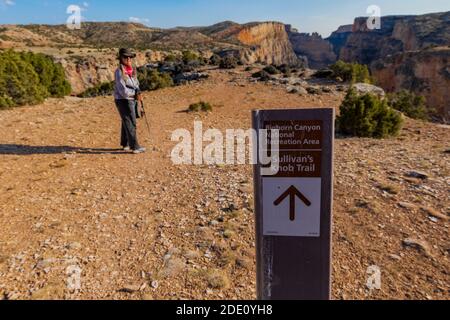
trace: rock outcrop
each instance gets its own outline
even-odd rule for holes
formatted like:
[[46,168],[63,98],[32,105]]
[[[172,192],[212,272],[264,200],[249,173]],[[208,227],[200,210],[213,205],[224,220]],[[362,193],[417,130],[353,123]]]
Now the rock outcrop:
[[432,49],[399,53],[375,62],[371,66],[372,73],[378,84],[389,92],[393,92],[405,89],[427,98],[427,104],[434,109],[443,120],[447,122],[450,120],[450,47],[439,47]]
[[333,47],[329,41],[324,39],[317,33],[300,33],[295,29],[293,29],[290,25],[286,25],[286,32],[288,33],[289,39],[291,43],[296,54],[300,57],[305,56],[308,60],[308,64],[310,68],[316,69],[323,68],[335,62],[337,57],[333,50]]
[[369,64],[375,61],[400,52],[415,51],[427,48],[433,46],[445,46],[450,44],[450,12],[439,13],[416,16],[389,16],[381,18],[381,29],[375,30],[369,30],[367,27],[367,18],[356,18],[352,28],[352,33],[348,35],[345,45],[340,49],[339,58],[345,61]]
[[289,40],[284,24],[277,22],[264,22],[260,23],[256,22],[243,25],[232,24],[229,28],[223,29],[219,32],[213,35],[216,39],[220,37],[222,41],[228,40],[237,44],[241,47],[233,50],[238,54],[241,61],[247,64],[258,63],[256,62],[279,65],[285,64],[292,65],[298,64],[299,60],[296,55]]
[[381,18],[381,30],[368,30],[367,25],[367,18],[357,18],[354,23],[350,34],[347,27],[340,28],[328,39],[333,43],[335,50],[339,51],[339,59],[349,62],[357,62],[369,65],[376,82],[388,92],[398,91],[404,89],[426,97],[429,107],[435,109],[442,118],[448,121],[449,117],[449,105],[450,98],[448,90],[450,86],[450,73],[449,69],[450,53],[450,12],[445,12],[415,16],[389,16]]
[[64,47],[109,48],[128,47],[159,51],[184,50],[215,51],[213,52],[230,51],[236,52],[244,63],[253,63],[258,62],[270,64],[297,64],[298,60],[290,42],[284,24],[279,22],[256,22],[245,24],[238,24],[230,21],[227,21],[206,27],[180,27],[169,29],[150,28],[141,24],[121,22],[89,22],[83,23],[83,29],[70,31],[65,25],[42,25],[0,26],[0,47],[22,47],[26,49],[30,47]]
[[332,44],[333,48],[333,50],[336,56],[339,57],[341,49],[343,48],[346,43],[348,38],[352,33],[353,27],[353,25],[349,24],[351,25],[345,25],[341,26],[335,31],[325,40],[327,40]]
[[[72,87],[72,94],[79,94],[89,88],[104,82],[109,82],[114,80],[114,73],[118,65],[118,61],[116,55],[112,53],[99,56],[89,55],[82,57],[55,57],[56,62],[61,63],[65,70],[66,76]],[[144,65],[149,59],[147,54],[142,52],[137,54],[136,61],[135,60],[137,66]]]

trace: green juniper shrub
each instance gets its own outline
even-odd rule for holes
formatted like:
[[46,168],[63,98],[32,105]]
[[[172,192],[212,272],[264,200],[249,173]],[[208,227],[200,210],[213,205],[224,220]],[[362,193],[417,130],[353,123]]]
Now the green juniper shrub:
[[143,91],[160,89],[173,86],[174,84],[173,80],[169,73],[163,72],[159,72],[158,70],[154,70],[142,69],[138,74],[138,79],[140,83],[140,89]]
[[90,98],[99,96],[103,96],[112,95],[114,91],[114,81],[110,82],[105,82],[88,89],[82,93],[78,95],[78,97],[85,98]]
[[426,120],[430,120],[430,115],[426,105],[426,97],[416,95],[406,90],[403,90],[397,93],[393,93],[388,95],[388,99],[391,106],[395,109],[403,113],[407,116],[414,119]]
[[202,101],[199,101],[201,102],[191,104],[188,109],[188,112],[197,112],[201,111],[206,112],[212,111],[212,106],[210,103]]
[[[155,90],[173,86],[174,84],[173,80],[169,73],[161,72],[157,70],[140,69],[138,73],[138,79],[140,83],[140,89],[143,91]],[[113,94],[115,82],[113,81],[111,82],[105,82],[88,89],[82,93],[78,95],[79,97],[88,98],[100,96],[105,96]]]
[[173,54],[171,53],[165,57],[164,61],[167,62],[174,62],[178,61],[177,57]]
[[337,128],[340,133],[354,136],[363,137],[384,138],[398,135],[402,127],[403,121],[402,115],[397,111],[390,107],[388,101],[371,94],[358,95],[354,88],[350,88],[340,108],[340,115],[337,119]]
[[278,70],[286,77],[290,77],[292,74],[292,70],[290,66],[286,64],[284,64],[282,65],[277,67]]
[[222,69],[233,69],[237,67],[238,65],[238,59],[235,57],[230,55],[223,58],[221,60],[219,64],[219,67]]
[[262,70],[257,72],[253,74],[252,73],[252,78],[255,78],[261,81],[269,81],[271,79],[271,75],[267,72],[264,70]]
[[182,59],[185,64],[195,63],[200,62],[201,59],[200,58],[197,54],[191,51],[187,50],[182,52]]
[[29,104],[31,105],[41,103],[48,97],[61,97],[70,94],[71,90],[70,83],[66,80],[64,71],[61,65],[56,63],[48,56],[41,54],[19,52],[15,52],[11,50],[0,51],[0,108],[7,108]]
[[276,67],[272,65],[267,65],[269,66],[266,66],[263,70],[269,74],[272,75],[279,74],[280,72],[281,71],[276,68]]
[[11,97],[7,96],[0,96],[0,109],[7,109],[13,107],[15,105],[14,102]]
[[355,83],[372,83],[372,81],[368,67],[364,65],[356,63],[347,63],[340,60],[334,64],[330,66],[330,70],[333,70],[333,78],[340,78],[344,81],[347,81]]
[[317,70],[313,75],[313,77],[318,78],[337,78],[335,75],[334,71],[330,69],[319,69],[321,70]]
[[219,66],[221,64],[222,60],[222,58],[217,54],[213,54],[215,55],[212,55],[209,61],[209,64],[215,66]]

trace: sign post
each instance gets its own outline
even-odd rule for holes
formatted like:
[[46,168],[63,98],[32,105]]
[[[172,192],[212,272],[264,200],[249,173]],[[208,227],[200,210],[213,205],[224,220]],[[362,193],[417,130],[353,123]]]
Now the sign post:
[[[258,131],[267,130],[267,139],[258,138],[258,164],[254,166],[255,196],[257,267],[257,285],[258,299],[267,300],[327,300],[331,298],[331,252],[333,169],[334,123],[335,115],[333,107],[319,109],[283,110],[262,110],[253,112],[253,128]],[[273,145],[277,146],[275,138],[279,141],[279,157],[275,172],[263,169],[275,164],[261,164],[261,153],[270,154]]]

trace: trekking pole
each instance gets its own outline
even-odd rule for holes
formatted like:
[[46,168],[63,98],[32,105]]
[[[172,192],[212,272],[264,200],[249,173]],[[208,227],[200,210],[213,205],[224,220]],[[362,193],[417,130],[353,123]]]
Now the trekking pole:
[[149,122],[147,116],[146,110],[145,109],[143,100],[141,100],[142,112],[144,116],[145,120],[148,130],[150,139],[151,139],[151,132]]

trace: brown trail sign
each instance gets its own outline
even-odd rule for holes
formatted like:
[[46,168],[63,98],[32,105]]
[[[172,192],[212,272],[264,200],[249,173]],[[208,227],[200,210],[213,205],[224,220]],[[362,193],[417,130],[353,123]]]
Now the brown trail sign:
[[266,300],[291,299],[316,299],[321,300],[330,299],[331,267],[331,229],[333,153],[334,135],[334,109],[330,108],[316,109],[286,110],[265,110],[253,112],[253,127],[257,130],[268,130],[268,141],[258,140],[258,153],[271,153],[271,147],[276,145],[275,138],[279,140],[279,155],[276,172],[261,171],[274,164],[262,165],[260,160],[254,168],[257,253],[257,284],[258,298]]

